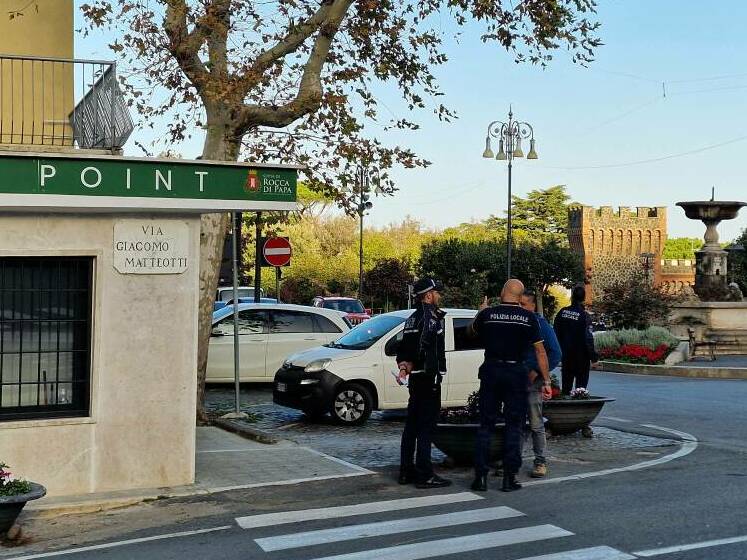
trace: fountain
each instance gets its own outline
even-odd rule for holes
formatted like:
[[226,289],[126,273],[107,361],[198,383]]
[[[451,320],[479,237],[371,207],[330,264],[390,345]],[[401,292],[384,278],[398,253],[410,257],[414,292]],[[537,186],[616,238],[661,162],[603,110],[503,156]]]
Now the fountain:
[[713,198],[709,201],[678,202],[677,205],[683,208],[687,217],[694,220],[701,220],[706,225],[705,244],[702,249],[696,252],[696,269],[695,292],[701,301],[729,301],[730,293],[727,283],[727,253],[719,244],[718,224],[722,221],[736,218],[739,210],[747,204],[743,202],[729,201],[715,201]]
[[747,302],[742,300],[739,290],[730,289],[727,280],[728,265],[727,252],[720,246],[717,225],[724,220],[735,219],[742,207],[747,206],[746,202],[728,201],[716,201],[713,195],[710,201],[698,201],[680,202],[676,204],[683,208],[688,219],[700,220],[706,225],[705,244],[696,254],[696,275],[694,292],[698,296],[692,300],[675,305],[670,320],[670,328],[675,335],[698,345],[705,345],[717,354],[726,353],[743,354],[747,353]]

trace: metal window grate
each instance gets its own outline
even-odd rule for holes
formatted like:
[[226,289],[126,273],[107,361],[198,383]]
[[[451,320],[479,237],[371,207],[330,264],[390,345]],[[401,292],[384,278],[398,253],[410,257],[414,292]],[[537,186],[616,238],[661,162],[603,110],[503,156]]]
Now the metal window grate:
[[87,416],[89,411],[91,337],[92,281],[93,259],[89,257],[0,257],[0,420],[12,420],[55,417]]

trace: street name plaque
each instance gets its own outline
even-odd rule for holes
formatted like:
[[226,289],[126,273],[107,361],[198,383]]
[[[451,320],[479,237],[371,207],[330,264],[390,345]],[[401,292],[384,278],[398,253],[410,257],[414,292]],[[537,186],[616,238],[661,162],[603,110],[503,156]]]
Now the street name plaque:
[[16,152],[0,154],[0,211],[27,208],[125,210],[142,211],[155,210],[215,211],[226,210],[296,210],[297,171],[295,167],[195,160],[136,158],[109,156],[92,156],[73,154],[29,154]]
[[114,222],[113,243],[113,264],[116,270],[123,274],[178,274],[186,271],[189,264],[189,229],[187,223],[174,220],[152,220],[125,219]]

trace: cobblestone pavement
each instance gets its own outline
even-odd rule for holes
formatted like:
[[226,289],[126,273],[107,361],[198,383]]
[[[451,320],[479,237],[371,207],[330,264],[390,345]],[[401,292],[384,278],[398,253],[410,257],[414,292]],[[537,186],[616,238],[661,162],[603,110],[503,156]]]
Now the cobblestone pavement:
[[[252,425],[277,437],[289,440],[366,468],[392,467],[399,464],[399,447],[404,418],[404,411],[384,411],[374,412],[366,424],[359,427],[347,427],[336,425],[329,416],[317,423],[309,422],[301,412],[272,404],[272,390],[270,385],[246,384],[242,387],[240,400],[242,411],[252,414],[256,418]],[[568,436],[548,437],[548,460],[554,463],[573,465],[592,463],[599,457],[615,455],[615,459],[633,456],[658,455],[662,449],[674,445],[671,441],[599,427],[595,427],[594,437],[590,439],[582,437],[580,433]],[[232,386],[213,386],[208,388],[206,395],[206,408],[214,412],[227,412],[232,410],[234,405],[234,395]],[[441,462],[446,457],[434,448],[434,461]],[[524,448],[531,452],[531,444]]]

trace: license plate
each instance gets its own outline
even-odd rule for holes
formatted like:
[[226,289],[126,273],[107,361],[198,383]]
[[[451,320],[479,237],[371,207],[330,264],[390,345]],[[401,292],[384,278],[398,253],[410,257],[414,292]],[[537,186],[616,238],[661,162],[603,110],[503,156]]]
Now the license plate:
[[278,392],[287,392],[287,390],[288,388],[286,383],[277,383],[276,389],[277,387]]

